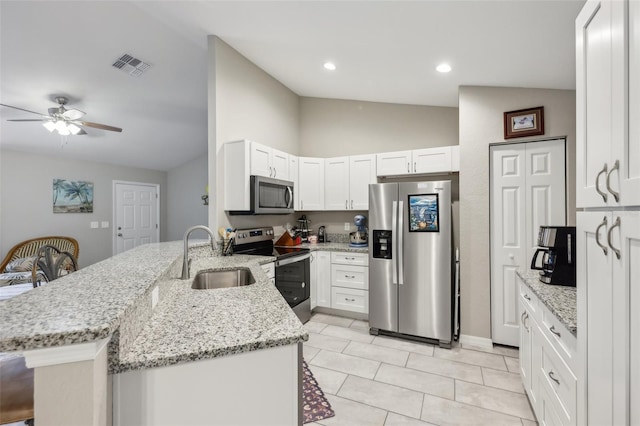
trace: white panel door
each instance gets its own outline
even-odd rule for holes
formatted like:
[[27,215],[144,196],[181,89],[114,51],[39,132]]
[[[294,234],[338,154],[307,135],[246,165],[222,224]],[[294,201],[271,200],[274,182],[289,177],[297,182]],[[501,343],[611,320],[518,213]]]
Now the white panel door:
[[589,1],[585,6],[576,20],[576,53],[577,57],[576,92],[576,120],[577,128],[576,161],[577,207],[594,207],[608,205],[604,198],[606,191],[605,181],[610,165],[607,165],[611,157],[612,133],[612,1]]
[[349,182],[350,210],[369,210],[369,184],[376,184],[376,158],[375,154],[367,154],[369,155],[349,156]]
[[491,282],[492,338],[495,343],[515,346],[519,345],[519,321],[517,268],[528,268],[536,246],[539,227],[548,225],[563,226],[566,222],[565,139],[557,139],[548,141],[497,145],[491,147]]
[[272,177],[273,174],[271,166],[271,148],[259,144],[255,142],[251,142],[251,162],[251,175],[255,175],[267,177]]
[[578,311],[578,330],[586,330],[586,337],[581,337],[584,347],[579,347],[578,351],[583,354],[588,378],[585,389],[583,380],[578,382],[578,401],[586,398],[587,423],[595,425],[613,425],[613,312],[612,251],[607,245],[608,230],[612,222],[612,215],[608,212],[577,212],[577,254]]
[[158,185],[152,184],[139,184],[114,182],[115,203],[114,208],[115,215],[114,226],[115,230],[114,241],[114,255],[140,245],[159,241],[159,221],[158,214],[159,210]]
[[564,139],[553,140],[526,144],[526,187],[525,191],[526,207],[526,232],[527,250],[525,259],[531,259],[537,247],[537,239],[540,226],[566,226],[566,190],[565,143]]
[[324,180],[325,192],[325,210],[349,210],[349,157],[336,157],[334,158],[327,158],[324,160],[325,168]]
[[525,265],[527,248],[525,225],[526,218],[525,209],[526,166],[524,145],[507,145],[491,147],[491,200],[490,204],[491,226],[491,300],[492,338],[494,342],[515,346],[519,345],[518,285],[516,270]]

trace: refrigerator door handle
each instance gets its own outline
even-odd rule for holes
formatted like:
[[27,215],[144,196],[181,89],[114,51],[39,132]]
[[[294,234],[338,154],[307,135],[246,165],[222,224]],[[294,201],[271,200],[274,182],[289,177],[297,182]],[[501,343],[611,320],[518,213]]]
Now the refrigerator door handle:
[[[392,247],[397,247],[397,240],[398,236],[397,229],[397,202],[393,200],[392,205]],[[397,259],[392,257],[392,283],[397,285]]]
[[397,222],[398,224],[397,229],[397,233],[396,242],[397,240],[396,248],[398,267],[398,284],[402,285],[404,284],[403,271],[403,217],[404,219],[403,201],[399,201],[398,204]]

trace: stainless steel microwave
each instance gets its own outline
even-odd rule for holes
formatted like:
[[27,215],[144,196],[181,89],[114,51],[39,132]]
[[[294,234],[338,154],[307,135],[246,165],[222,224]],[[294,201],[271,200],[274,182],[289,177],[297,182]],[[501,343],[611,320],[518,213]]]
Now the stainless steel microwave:
[[233,215],[244,215],[289,214],[294,213],[293,198],[294,185],[293,182],[254,175],[250,177],[250,211],[228,211]]

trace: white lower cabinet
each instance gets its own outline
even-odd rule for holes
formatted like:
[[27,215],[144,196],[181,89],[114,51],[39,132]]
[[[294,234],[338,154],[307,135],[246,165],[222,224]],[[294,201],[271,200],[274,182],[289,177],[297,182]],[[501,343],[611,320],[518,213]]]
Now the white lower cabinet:
[[313,310],[317,305],[317,282],[318,284],[317,275],[317,252],[311,252],[310,257],[310,280],[309,284],[310,290],[310,309]]
[[519,300],[521,328],[520,333],[520,368],[523,384],[539,423],[543,425],[577,425],[577,403],[578,393],[576,372],[578,368],[576,357],[577,351],[577,340],[542,303],[524,283],[520,282],[520,295]]
[[274,261],[260,266],[267,275],[271,284],[275,285],[275,265]]
[[331,255],[331,308],[345,310],[360,313],[368,314],[368,283],[369,281],[368,254],[364,253],[334,252]]
[[[316,283],[315,287],[316,301],[316,306],[330,308],[331,306],[331,253],[324,251],[318,251],[315,253],[316,273]],[[313,288],[311,292],[313,295]]]

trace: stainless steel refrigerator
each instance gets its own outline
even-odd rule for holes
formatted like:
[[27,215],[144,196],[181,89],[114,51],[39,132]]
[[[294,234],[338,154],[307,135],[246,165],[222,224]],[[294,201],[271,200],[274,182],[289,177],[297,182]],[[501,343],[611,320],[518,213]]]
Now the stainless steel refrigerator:
[[451,201],[451,181],[436,181],[429,182],[393,183],[373,184],[369,186],[369,321],[371,334],[385,333],[400,334],[410,338],[437,340],[442,347],[450,347],[452,338],[452,327],[453,321]]

